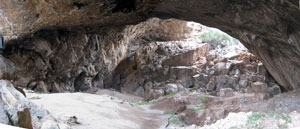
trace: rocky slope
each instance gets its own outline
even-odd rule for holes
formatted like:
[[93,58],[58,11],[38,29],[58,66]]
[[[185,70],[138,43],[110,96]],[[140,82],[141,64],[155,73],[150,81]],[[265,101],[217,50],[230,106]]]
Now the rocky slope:
[[[77,1],[73,0],[65,1],[56,0],[48,1],[30,1],[11,0],[9,1],[0,1],[0,27],[2,32],[8,39],[15,38],[21,39],[23,37],[27,39],[37,31],[52,28],[80,28],[94,35],[98,29],[103,33],[109,32],[113,28],[123,28],[123,25],[134,24],[144,21],[149,17],[170,18],[174,18],[199,22],[206,25],[219,28],[241,40],[243,44],[261,59],[274,78],[287,90],[291,90],[299,87],[299,60],[300,56],[299,51],[300,19],[299,4],[298,0],[283,0],[279,1],[267,0],[241,0],[243,1],[227,0],[222,1],[216,0],[193,0],[189,1],[181,0],[166,0],[162,1],[156,0],[131,0],[126,2],[119,0],[108,1],[100,0],[85,0]],[[38,44],[42,44],[39,40]],[[113,43],[105,42],[109,44]]]

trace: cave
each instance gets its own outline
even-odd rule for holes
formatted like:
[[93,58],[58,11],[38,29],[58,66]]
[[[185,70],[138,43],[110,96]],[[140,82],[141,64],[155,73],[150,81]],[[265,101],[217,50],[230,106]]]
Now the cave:
[[[126,1],[118,0],[108,1],[104,0],[36,1],[28,1],[13,0],[0,2],[0,34],[5,38],[5,48],[1,54],[0,93],[4,95],[1,100],[0,107],[10,107],[0,109],[0,123],[27,128],[40,128],[45,129],[52,128],[132,128],[136,129],[143,128],[221,128],[220,124],[234,118],[246,119],[236,124],[226,124],[223,128],[254,128],[268,126],[265,128],[289,128],[300,127],[296,122],[299,115],[299,106],[300,66],[300,9],[298,0],[283,0],[279,1],[267,0],[163,0],[130,0]],[[271,121],[279,124],[263,124]],[[120,121],[114,121],[109,118],[116,118]],[[15,105],[22,105],[23,110]],[[45,108],[38,108],[41,104]],[[43,112],[42,116],[37,113]],[[102,122],[95,119],[102,119]]]

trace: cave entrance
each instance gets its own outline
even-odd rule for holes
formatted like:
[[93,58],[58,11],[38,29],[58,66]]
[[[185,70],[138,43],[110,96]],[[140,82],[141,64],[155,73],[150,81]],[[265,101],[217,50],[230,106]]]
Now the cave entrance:
[[245,93],[264,93],[271,96],[281,93],[280,87],[270,75],[260,60],[256,56],[252,54],[244,47],[240,41],[234,38],[218,29],[209,27],[196,23],[177,20],[172,19],[167,22],[160,21],[160,23],[158,31],[153,31],[145,35],[151,35],[153,32],[157,34],[137,49],[129,56],[120,62],[112,73],[104,79],[104,88],[112,88],[122,92],[136,95],[142,97],[146,100],[150,100],[187,90],[203,92],[210,95],[228,97],[234,96],[234,92]]
[[261,61],[244,47],[240,41],[221,31],[215,28],[211,28],[197,23],[175,20],[173,19],[166,22],[162,19],[156,30],[146,32],[145,37],[150,39],[140,41],[136,44],[143,44],[136,49],[119,63],[111,74],[104,79],[104,88],[112,88],[122,92],[131,94],[142,97],[146,101],[137,103],[141,105],[153,104],[152,108],[162,110],[174,115],[169,119],[176,119],[177,123],[169,122],[169,127],[177,127],[178,125],[188,125],[195,124],[200,126],[212,124],[218,120],[226,117],[229,112],[236,112],[252,110],[260,107],[251,105],[257,103],[281,93],[280,87],[268,72]]
[[[91,92],[97,94],[107,94],[124,99],[116,104],[124,104],[123,100],[128,101],[127,105],[131,110],[136,110],[135,106],[152,105],[151,108],[160,110],[172,115],[169,120],[175,121],[182,125],[188,125],[195,124],[200,126],[213,123],[227,116],[229,112],[248,111],[259,106],[252,106],[253,103],[259,102],[281,93],[280,87],[270,75],[260,60],[252,54],[237,40],[217,29],[208,27],[197,23],[173,19],[164,20],[153,18],[142,23],[112,30],[103,35],[99,33],[91,34],[84,30],[68,29],[40,30],[31,37],[27,37],[21,40],[12,41],[6,48],[5,56],[16,64],[16,75],[18,76],[14,82],[16,86],[22,86],[36,91],[47,92],[62,92],[66,91],[77,92]],[[117,93],[102,89],[114,89],[128,94]],[[132,102],[127,98],[135,98]],[[169,127],[175,124],[170,122]],[[113,100],[112,96],[107,100]],[[148,111],[149,107],[143,108]]]

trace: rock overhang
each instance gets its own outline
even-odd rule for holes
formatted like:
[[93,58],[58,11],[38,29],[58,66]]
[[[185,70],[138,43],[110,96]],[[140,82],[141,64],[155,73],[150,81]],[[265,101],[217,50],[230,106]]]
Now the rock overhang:
[[246,47],[260,58],[274,78],[287,90],[292,90],[300,87],[300,82],[298,79],[300,76],[300,42],[300,12],[298,0],[284,0],[280,1],[262,0],[244,0],[240,1],[234,0],[226,0],[222,1],[216,0],[192,0],[188,1],[182,0],[166,0],[162,1],[156,0],[132,0],[125,2],[118,0],[113,1],[85,0],[77,1],[73,0],[63,1],[55,0],[49,1],[45,0],[41,1],[26,1],[10,0],[10,1],[0,1],[0,26],[3,34],[10,37],[15,36],[19,38],[29,35],[43,28],[55,28],[59,26],[67,27],[80,26],[85,26],[82,28],[94,28],[95,25],[100,29],[104,28],[119,27],[126,25],[135,24],[144,21],[150,17],[169,18],[175,18],[189,21],[193,21],[218,28],[232,35],[240,40]]

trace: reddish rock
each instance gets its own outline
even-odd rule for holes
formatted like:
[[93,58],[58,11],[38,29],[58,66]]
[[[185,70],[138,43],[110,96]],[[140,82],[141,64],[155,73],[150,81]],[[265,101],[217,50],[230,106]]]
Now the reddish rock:
[[24,111],[21,111],[17,112],[18,118],[18,126],[23,128],[32,129],[33,129],[31,120],[31,116],[30,112],[28,108],[25,108]]
[[232,63],[228,62],[220,62],[215,65],[216,69],[220,72],[220,74],[224,75],[228,74],[231,70],[233,66]]
[[229,88],[222,88],[224,89],[220,89],[219,94],[220,97],[231,97],[235,94],[233,94],[233,89]]

